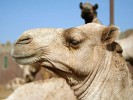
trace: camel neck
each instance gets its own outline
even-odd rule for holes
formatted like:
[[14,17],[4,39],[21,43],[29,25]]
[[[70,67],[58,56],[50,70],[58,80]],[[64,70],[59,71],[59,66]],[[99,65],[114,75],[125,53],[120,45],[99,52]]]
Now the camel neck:
[[[124,96],[125,91],[128,91],[124,88],[128,83],[128,79],[125,78],[127,74],[127,73],[123,67],[121,68],[116,69],[112,66],[119,67],[119,65],[114,65],[116,64],[118,60],[116,58],[114,62],[111,60],[115,58],[112,55],[111,57],[111,52],[107,54],[104,60],[105,61],[100,61],[94,64],[93,67],[95,68],[93,72],[91,72],[83,82],[74,87],[72,87],[74,90],[76,95],[78,96],[79,100],[106,100],[108,99],[113,100],[118,99]],[[121,75],[122,74],[124,75]]]
[[85,24],[94,22],[95,23],[100,23],[100,21],[98,19],[96,14],[95,14],[91,17],[89,17],[85,18]]

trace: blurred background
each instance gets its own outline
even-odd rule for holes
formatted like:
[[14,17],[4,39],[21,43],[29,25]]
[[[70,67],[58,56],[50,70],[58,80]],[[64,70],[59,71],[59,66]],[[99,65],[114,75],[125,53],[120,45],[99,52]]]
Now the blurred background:
[[[99,6],[97,10],[97,16],[101,23],[108,26],[110,23],[110,0],[0,0],[0,85],[6,84],[7,82],[15,77],[21,77],[22,75],[22,70],[19,68],[17,63],[13,61],[12,57],[10,56],[10,52],[12,48],[13,44],[20,35],[25,31],[32,28],[66,28],[75,27],[84,24],[84,20],[81,17],[81,11],[79,7],[80,2],[84,2],[82,3],[88,2],[94,5],[96,2]],[[133,29],[133,0],[114,0],[114,24],[119,27],[121,32],[123,32],[130,29]]]
[[[12,44],[21,34],[21,33],[28,29],[42,27],[64,28],[67,28],[77,26],[84,24],[84,21],[80,16],[81,11],[79,7],[79,3],[81,2],[86,3],[84,2],[89,2],[94,5],[94,4],[98,3],[99,7],[97,10],[99,20],[105,25],[109,25],[109,16],[110,12],[109,7],[110,0],[0,0],[0,43],[5,44],[9,40]],[[121,31],[124,31],[128,29],[133,28],[133,0],[114,0],[114,23],[119,27]]]

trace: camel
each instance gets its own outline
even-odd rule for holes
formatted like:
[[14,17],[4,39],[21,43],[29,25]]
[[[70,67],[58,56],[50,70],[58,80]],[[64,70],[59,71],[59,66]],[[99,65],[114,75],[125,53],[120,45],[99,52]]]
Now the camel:
[[6,88],[9,89],[10,89],[14,90],[23,85],[27,83],[35,81],[35,78],[38,72],[41,71],[40,74],[41,72],[42,79],[49,79],[53,77],[58,77],[53,73],[44,68],[40,68],[42,67],[37,64],[25,65],[20,65],[19,63],[19,67],[23,70],[23,77],[22,78],[20,77],[15,78],[11,80],[6,84]]
[[23,70],[23,77],[22,78],[20,77],[15,78],[11,80],[6,84],[6,88],[9,89],[13,89],[14,90],[19,87],[27,83],[34,81],[36,74],[40,71],[41,67],[40,66],[36,64],[26,65],[20,65],[19,63],[19,67]]
[[32,64],[30,65],[19,65],[20,67],[23,71],[23,77],[26,82],[26,83],[34,81],[36,74],[41,70],[42,71],[41,74],[43,78],[44,79],[48,79],[53,77],[54,76],[55,76],[53,73],[44,68],[42,69],[40,65],[36,64]]
[[80,6],[81,12],[81,17],[85,20],[85,24],[90,23],[92,22],[101,24],[102,23],[98,20],[97,16],[97,12],[96,11],[98,8],[98,4],[93,5],[88,2],[84,3],[83,5],[82,1],[79,6]]
[[[127,66],[123,56],[122,55],[122,50],[121,46],[117,43],[115,41],[119,33],[119,29],[115,26],[106,26],[95,23],[91,23],[67,29],[59,28],[40,28],[28,30],[23,33],[20,37],[15,44],[11,53],[12,56],[18,64],[38,64],[43,67],[53,72],[57,75],[66,80],[67,83],[76,96],[78,100],[133,100],[133,78],[132,80],[133,75]],[[16,93],[11,94],[14,98],[18,96]],[[26,94],[23,96],[27,96],[29,92],[21,91]],[[40,91],[36,92],[39,96]],[[48,90],[43,93],[47,94]],[[24,84],[23,87],[28,88]],[[62,95],[63,91],[59,94]],[[45,86],[48,88],[50,87]],[[59,83],[57,86],[58,87]],[[32,91],[32,86],[31,89]],[[50,99],[45,99],[48,100]]]

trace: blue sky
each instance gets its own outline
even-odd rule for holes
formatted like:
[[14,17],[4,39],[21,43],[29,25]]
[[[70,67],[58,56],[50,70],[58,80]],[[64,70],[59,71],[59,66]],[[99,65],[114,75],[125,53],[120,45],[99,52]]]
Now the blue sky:
[[[109,0],[0,0],[0,43],[6,43],[6,41],[11,41],[12,43],[15,42],[18,37],[26,30],[33,28],[45,27],[50,28],[48,27],[57,28],[67,28],[77,26],[84,24],[84,20],[79,16],[81,12],[79,8],[79,3],[82,2],[89,2],[92,4],[98,3],[99,7],[97,11],[99,20],[105,25],[109,25]],[[114,0],[115,2],[115,17],[114,15],[115,21],[115,25],[117,25],[120,29],[122,31],[133,28],[133,0]]]

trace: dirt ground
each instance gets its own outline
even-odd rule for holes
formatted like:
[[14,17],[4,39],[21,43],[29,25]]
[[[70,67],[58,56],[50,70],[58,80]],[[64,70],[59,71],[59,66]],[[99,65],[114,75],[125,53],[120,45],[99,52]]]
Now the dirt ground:
[[6,89],[5,87],[0,85],[0,100],[2,100],[8,97],[13,91],[13,90]]

